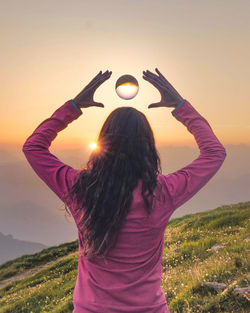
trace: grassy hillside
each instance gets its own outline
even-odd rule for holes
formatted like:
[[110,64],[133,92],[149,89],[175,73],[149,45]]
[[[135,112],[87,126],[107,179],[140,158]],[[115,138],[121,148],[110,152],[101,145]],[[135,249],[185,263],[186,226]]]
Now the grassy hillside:
[[[162,286],[171,312],[212,312],[250,312],[249,295],[240,295],[235,292],[237,287],[245,287],[249,286],[250,277],[249,272],[249,247],[250,237],[249,233],[250,201],[229,206],[224,206],[208,212],[193,214],[171,220],[166,229],[163,262],[163,275]],[[57,313],[62,312],[67,313],[73,311],[72,295],[76,280],[78,256],[77,257],[78,242],[77,241],[46,249],[39,253],[24,256],[0,265],[0,313],[19,313],[24,312],[31,313],[50,312]],[[207,285],[206,282],[215,282],[227,284],[225,289],[219,290]],[[19,272],[26,276],[27,271],[32,274],[14,281],[14,276]],[[6,283],[6,279],[13,280]],[[37,272],[33,272],[38,268]]]

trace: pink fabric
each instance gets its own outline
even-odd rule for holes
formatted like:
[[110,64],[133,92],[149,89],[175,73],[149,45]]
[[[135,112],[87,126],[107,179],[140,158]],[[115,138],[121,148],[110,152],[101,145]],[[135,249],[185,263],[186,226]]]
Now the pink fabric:
[[[106,263],[100,258],[90,261],[86,260],[82,255],[78,257],[78,273],[73,295],[74,313],[85,313],[89,312],[102,313],[166,313],[170,312],[167,305],[165,294],[161,288],[162,268],[161,262],[162,258],[164,241],[164,232],[170,217],[175,210],[192,197],[211,179],[221,166],[226,156],[226,151],[213,132],[207,121],[195,110],[189,102],[185,101],[181,106],[171,112],[193,134],[200,150],[200,154],[192,163],[177,171],[166,175],[158,174],[157,179],[158,183],[151,200],[154,204],[152,214],[148,220],[141,193],[141,181],[139,180],[133,194],[133,200],[130,211],[126,218],[125,224],[120,233],[117,244],[110,252]],[[79,117],[83,113],[76,111],[70,99],[55,111],[50,118],[43,121],[28,138],[23,146],[23,151],[29,163],[37,174],[60,199],[64,202],[64,195],[69,189],[77,178],[80,172],[66,164],[62,163],[58,158],[49,152],[49,147],[59,131],[63,130],[71,122]],[[67,203],[78,228],[79,216],[73,203]],[[79,253],[82,248],[80,233],[78,229]]]

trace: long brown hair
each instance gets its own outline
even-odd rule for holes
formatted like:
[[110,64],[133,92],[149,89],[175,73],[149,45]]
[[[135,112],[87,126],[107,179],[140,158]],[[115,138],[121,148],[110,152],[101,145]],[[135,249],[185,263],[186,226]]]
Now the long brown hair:
[[108,252],[116,243],[119,232],[128,213],[133,196],[132,194],[134,189],[137,185],[138,179],[142,179],[142,189],[141,194],[144,200],[148,216],[151,212],[150,204],[147,198],[152,195],[157,183],[157,174],[162,171],[160,160],[155,144],[153,132],[145,115],[136,109],[131,107],[121,107],[112,111],[104,123],[99,134],[97,144],[98,148],[92,152],[87,163],[87,167],[80,171],[80,175],[69,191],[68,195],[72,200],[74,195],[77,200],[78,209],[82,210],[82,217],[80,223],[81,227],[82,241],[85,245],[83,250],[86,257],[100,256],[105,258]]

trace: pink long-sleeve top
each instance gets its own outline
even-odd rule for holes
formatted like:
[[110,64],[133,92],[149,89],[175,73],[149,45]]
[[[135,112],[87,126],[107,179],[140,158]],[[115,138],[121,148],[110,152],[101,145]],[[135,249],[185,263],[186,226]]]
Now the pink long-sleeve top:
[[[198,145],[200,152],[199,156],[192,162],[180,170],[166,175],[158,174],[157,179],[157,186],[151,199],[153,203],[153,211],[148,219],[141,191],[141,180],[139,180],[137,186],[134,190],[132,204],[124,225],[121,229],[116,246],[110,251],[105,262],[101,258],[89,260],[79,254],[78,259],[78,273],[73,294],[74,313],[85,313],[89,312],[104,313],[165,313],[170,312],[167,304],[165,295],[161,287],[162,271],[162,260],[164,241],[164,232],[170,217],[175,210],[192,197],[214,176],[221,166],[226,156],[226,151],[212,130],[209,124],[193,107],[186,99],[172,111],[172,115],[179,121],[187,127],[188,131],[192,133]],[[80,171],[62,162],[48,150],[59,131],[65,129],[69,123],[78,118],[83,113],[71,99],[56,110],[50,117],[43,121],[27,139],[22,149],[30,165],[37,174],[64,203],[64,195],[77,179]],[[83,247],[78,224],[79,220],[79,212],[73,203],[67,203],[78,229],[79,253]]]

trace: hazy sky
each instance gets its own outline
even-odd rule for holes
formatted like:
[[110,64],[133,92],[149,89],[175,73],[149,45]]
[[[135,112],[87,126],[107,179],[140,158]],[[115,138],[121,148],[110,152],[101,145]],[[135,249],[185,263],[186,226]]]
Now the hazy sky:
[[[183,97],[189,101],[209,122],[217,136],[227,148],[228,156],[221,170],[211,182],[195,197],[176,212],[176,216],[214,208],[220,205],[249,200],[250,110],[249,92],[250,80],[250,0],[212,0],[208,1],[192,0],[126,0],[66,0],[0,0],[0,92],[1,96],[0,111],[1,130],[0,135],[0,194],[1,204],[0,229],[6,234],[12,234],[17,238],[26,240],[32,236],[32,240],[49,244],[60,243],[75,237],[75,228],[65,223],[63,213],[54,210],[59,200],[36,175],[25,159],[21,149],[26,139],[41,122],[53,114],[55,110],[78,94],[100,70],[111,70],[114,74],[96,91],[94,100],[104,103],[105,108],[83,108],[83,114],[59,133],[50,150],[71,166],[84,165],[89,151],[89,144],[96,140],[101,127],[110,112],[121,106],[132,106],[145,113],[153,129],[160,152],[164,173],[176,170],[192,161],[199,151],[193,137],[180,122],[173,117],[169,108],[147,109],[149,103],[160,101],[160,93],[148,82],[142,78],[142,71],[147,69],[153,72],[156,66]],[[124,74],[133,75],[139,82],[139,92],[133,100],[123,100],[116,95],[115,86],[117,79]]]
[[[188,133],[184,126],[173,118],[168,108],[146,109],[149,104],[160,100],[160,94],[155,88],[142,78],[142,71],[148,69],[153,72],[156,66],[184,98],[188,100],[209,122],[219,139],[225,144],[250,144],[250,107],[249,103],[250,69],[249,63],[250,47],[250,1],[213,0],[207,1],[184,0],[180,1],[156,0],[99,0],[83,1],[48,0],[38,1],[30,0],[2,1],[0,10],[1,88],[0,122],[2,146],[20,147],[37,126],[66,101],[76,96],[100,70],[111,70],[114,74],[95,92],[95,100],[103,102],[106,108],[88,108],[83,110],[83,115],[63,130],[53,143],[53,147],[71,147],[86,145],[95,140],[104,121],[110,112],[117,107],[126,105],[133,106],[145,113],[152,126],[158,144],[195,145],[192,135]],[[115,94],[115,82],[123,74],[133,74],[139,83],[139,94],[132,100],[122,100]]]

